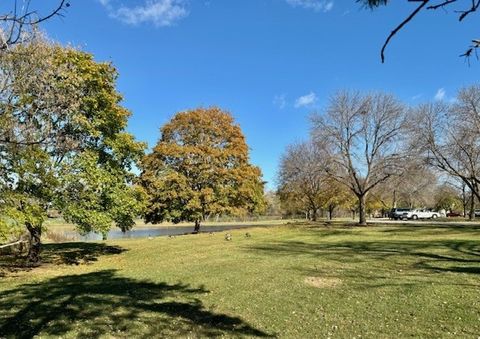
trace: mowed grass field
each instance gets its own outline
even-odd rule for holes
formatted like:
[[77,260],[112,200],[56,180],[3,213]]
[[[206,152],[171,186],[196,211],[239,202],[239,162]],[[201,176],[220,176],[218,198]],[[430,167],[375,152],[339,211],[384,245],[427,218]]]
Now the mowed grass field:
[[418,225],[377,225],[369,227],[347,227],[337,224],[331,226],[304,224],[249,229],[250,238],[245,236],[246,230],[231,231],[233,241],[226,241],[223,233],[90,243],[46,244],[44,250],[44,265],[27,271],[10,266],[4,257],[0,289],[0,337],[121,337],[199,337],[214,336],[237,337],[336,338],[478,338],[480,334],[480,227],[475,225],[436,225],[424,223]]

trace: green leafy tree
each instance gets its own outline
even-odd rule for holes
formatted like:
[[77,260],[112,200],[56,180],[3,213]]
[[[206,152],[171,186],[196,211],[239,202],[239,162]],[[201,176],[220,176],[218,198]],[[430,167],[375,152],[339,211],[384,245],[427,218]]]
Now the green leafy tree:
[[463,203],[462,199],[461,192],[459,192],[457,188],[451,185],[445,183],[438,187],[435,193],[435,208],[439,210],[443,209],[447,211],[462,211],[466,204]]
[[328,213],[328,219],[331,220],[334,218],[334,213],[335,209],[340,208],[348,208],[355,203],[355,196],[343,185],[338,182],[327,176],[324,180],[323,187],[324,185],[324,189],[321,196],[322,202],[322,207],[326,209]]
[[147,211],[145,215],[146,222],[156,223],[166,221],[177,223],[183,221],[195,222],[195,232],[199,231],[201,222],[211,215],[238,215],[261,212],[265,207],[263,187],[260,168],[250,165],[248,148],[243,133],[230,114],[214,107],[206,109],[201,108],[176,114],[171,121],[161,128],[161,137],[153,152],[144,158],[141,182],[148,196]]
[[17,45],[11,53],[0,54],[0,154],[0,205],[3,229],[12,228],[7,225],[23,225],[29,232],[31,241],[28,259],[33,262],[39,261],[43,223],[50,207],[59,209],[67,220],[75,223],[81,232],[97,231],[105,236],[111,226],[115,224],[125,230],[133,225],[133,218],[141,212],[141,191],[132,185],[133,179],[130,169],[143,153],[144,145],[135,141],[125,130],[130,113],[119,104],[122,98],[115,88],[117,72],[109,63],[96,63],[90,54],[37,39],[27,44]]
[[295,217],[301,215],[305,217],[305,219],[311,219],[312,215],[307,198],[301,192],[290,189],[292,187],[280,186],[277,192],[280,202],[282,211],[282,215],[288,217]]

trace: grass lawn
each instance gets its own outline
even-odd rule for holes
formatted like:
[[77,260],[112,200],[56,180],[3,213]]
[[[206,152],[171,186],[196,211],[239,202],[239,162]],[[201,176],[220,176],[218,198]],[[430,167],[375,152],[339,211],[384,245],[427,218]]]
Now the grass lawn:
[[419,225],[378,225],[362,228],[301,224],[248,230],[252,237],[245,237],[245,230],[232,231],[233,241],[224,241],[224,233],[194,235],[171,238],[108,241],[103,243],[81,243],[47,244],[44,249],[44,265],[29,271],[8,266],[3,258],[3,275],[0,279],[0,337],[30,337],[36,335],[44,337],[150,337],[261,336],[300,338],[400,338],[411,337],[434,338],[476,338],[480,336],[480,226],[434,225],[423,223]]

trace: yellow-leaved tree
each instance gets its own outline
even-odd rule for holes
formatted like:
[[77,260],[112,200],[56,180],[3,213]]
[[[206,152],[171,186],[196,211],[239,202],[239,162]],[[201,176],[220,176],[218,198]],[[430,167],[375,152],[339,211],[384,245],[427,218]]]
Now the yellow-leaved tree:
[[249,150],[241,129],[230,114],[215,107],[205,109],[201,108],[177,113],[172,120],[161,128],[161,138],[151,153],[144,158],[140,180],[148,196],[147,211],[145,215],[146,222],[158,223],[164,221],[178,222],[187,221],[196,223],[194,232],[198,232],[202,221],[213,215],[244,215],[248,213],[259,213],[265,208],[264,189],[260,169],[249,162]]

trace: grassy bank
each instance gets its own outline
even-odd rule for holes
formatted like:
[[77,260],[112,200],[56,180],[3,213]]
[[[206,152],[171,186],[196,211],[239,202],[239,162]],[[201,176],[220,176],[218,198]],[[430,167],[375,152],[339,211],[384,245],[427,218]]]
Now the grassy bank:
[[232,231],[233,241],[225,241],[223,233],[164,238],[110,241],[103,243],[82,243],[50,244],[45,246],[44,265],[29,271],[13,267],[3,269],[3,276],[0,280],[0,336],[31,335],[72,337],[85,336],[125,337],[210,336],[254,336],[355,338],[418,337],[466,337],[477,338],[480,334],[480,228],[475,225],[393,225],[353,228],[337,225],[330,227],[299,224],[272,228],[249,229],[250,237],[245,237],[245,230]]

